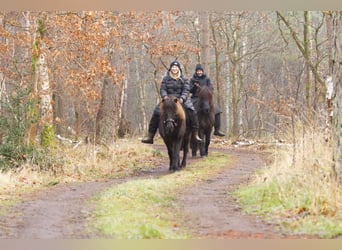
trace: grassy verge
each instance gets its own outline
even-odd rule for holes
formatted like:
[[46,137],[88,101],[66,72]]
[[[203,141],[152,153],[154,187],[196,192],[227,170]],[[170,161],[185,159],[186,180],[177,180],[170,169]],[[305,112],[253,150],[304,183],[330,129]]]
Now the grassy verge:
[[82,182],[112,178],[132,175],[144,169],[150,169],[155,167],[155,162],[166,157],[161,152],[141,143],[135,139],[124,139],[116,141],[118,143],[105,147],[88,144],[81,145],[76,148],[61,145],[55,150],[51,156],[58,163],[50,168],[42,170],[36,166],[28,164],[24,164],[20,168],[4,173],[0,173],[0,216],[9,213],[11,207],[27,197],[33,192],[42,189],[49,188],[56,185],[74,182]]
[[189,166],[181,171],[153,179],[135,180],[116,186],[106,191],[92,201],[96,206],[96,210],[89,222],[89,228],[96,228],[101,234],[110,236],[110,238],[119,239],[183,239],[190,238],[190,235],[178,226],[177,221],[179,221],[180,212],[174,201],[180,192],[184,191],[188,187],[211,177],[227,166],[229,160],[227,156],[219,153],[213,152],[210,156]]
[[264,216],[265,219],[273,222],[279,225],[282,231],[287,231],[287,233],[316,235],[323,238],[334,238],[342,235],[342,191],[333,177],[330,165],[331,154],[332,150],[331,145],[324,140],[324,133],[321,131],[306,129],[297,145],[283,145],[275,149],[274,154],[274,163],[270,166],[255,175],[254,181],[247,186],[239,188],[234,194],[239,200],[243,207],[247,212]]

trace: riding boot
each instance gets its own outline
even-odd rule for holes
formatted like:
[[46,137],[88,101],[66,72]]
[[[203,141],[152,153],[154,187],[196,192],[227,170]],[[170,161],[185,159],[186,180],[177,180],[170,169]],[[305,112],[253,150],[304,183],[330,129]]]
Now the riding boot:
[[153,140],[155,135],[155,133],[153,133],[149,132],[148,135],[141,140],[142,143],[151,144],[153,144]]
[[196,140],[196,141],[200,142],[203,140],[199,137],[198,132],[199,125],[197,116],[194,110],[190,109],[189,108],[188,112],[193,135]]
[[217,113],[215,116],[214,131],[214,135],[223,137],[224,136],[226,135],[224,133],[220,131],[220,113]]
[[159,114],[157,112],[153,112],[153,114],[150,121],[149,126],[148,135],[141,140],[142,143],[151,144],[153,144],[153,140],[158,128],[159,124]]

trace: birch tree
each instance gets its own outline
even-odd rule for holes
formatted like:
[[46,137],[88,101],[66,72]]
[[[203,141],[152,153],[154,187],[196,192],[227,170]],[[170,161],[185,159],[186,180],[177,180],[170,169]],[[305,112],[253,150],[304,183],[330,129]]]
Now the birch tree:
[[45,27],[45,23],[44,19],[38,19],[36,22],[36,37],[34,40],[36,57],[37,57],[35,68],[35,80],[38,87],[39,104],[40,114],[40,125],[42,128],[40,132],[41,133],[40,138],[43,146],[50,146],[54,138],[53,116],[52,107],[52,91],[50,85],[49,73],[48,64],[46,58],[46,46],[44,43]]
[[50,86],[49,71],[47,61],[47,49],[45,32],[46,34],[46,13],[42,12],[37,14],[29,12],[22,12],[25,18],[28,35],[32,35],[32,59],[33,81],[31,91],[31,101],[37,104],[36,105],[29,115],[33,117],[39,114],[38,118],[38,122],[32,125],[29,130],[26,142],[28,144],[36,144],[36,137],[40,137],[40,143],[45,147],[49,147],[53,143],[54,137],[52,102],[52,92]]

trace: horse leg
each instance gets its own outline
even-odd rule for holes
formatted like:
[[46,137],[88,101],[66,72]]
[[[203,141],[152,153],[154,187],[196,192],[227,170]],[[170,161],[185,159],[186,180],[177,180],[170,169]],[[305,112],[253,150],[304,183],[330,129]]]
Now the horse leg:
[[189,149],[189,140],[190,135],[188,134],[184,136],[183,143],[182,148],[183,146],[183,157],[181,167],[184,168],[186,167],[187,161],[186,163],[187,157],[187,156]]
[[202,157],[206,156],[205,153],[205,145],[207,140],[206,135],[203,131],[204,130],[201,130],[201,134],[202,142],[200,144],[200,156]]
[[192,135],[191,133],[190,138],[191,136],[190,141],[190,145],[192,152],[192,157],[196,157],[198,148],[198,143]]
[[203,138],[203,141],[201,142],[200,149],[200,156],[202,157],[206,156],[205,151],[205,146],[206,140],[205,139],[207,138]]
[[[177,154],[178,158],[178,167],[179,171],[184,165],[185,167],[186,162],[184,162],[184,156],[188,155],[187,154],[188,148],[188,138],[187,140],[186,135],[184,135],[182,139],[177,143],[176,148],[175,150],[179,153]],[[182,164],[180,161],[180,151],[183,150],[183,155]],[[185,146],[186,144],[186,148]]]
[[169,171],[173,171],[173,159],[172,148],[168,145],[170,144],[167,144],[167,148],[169,159]]
[[181,147],[181,143],[177,143],[175,150],[175,156],[177,159],[177,165],[175,166],[176,168],[176,170],[180,170],[181,169],[180,156]]
[[207,132],[205,146],[205,155],[208,156],[208,151],[210,143],[211,137],[211,130]]
[[180,153],[180,149],[179,142],[177,142],[172,144],[172,161],[171,170],[173,171],[177,171],[179,169],[180,161],[179,155]]

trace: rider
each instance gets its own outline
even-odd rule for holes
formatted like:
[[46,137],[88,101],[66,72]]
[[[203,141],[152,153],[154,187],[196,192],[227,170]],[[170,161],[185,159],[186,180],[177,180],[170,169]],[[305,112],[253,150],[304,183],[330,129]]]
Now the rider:
[[[198,130],[199,126],[196,112],[192,103],[188,98],[190,85],[189,84],[188,79],[183,76],[180,64],[178,61],[173,61],[170,66],[165,76],[163,77],[160,89],[160,95],[162,99],[167,99],[172,96],[177,97],[188,115],[193,133],[197,141],[202,141],[198,134]],[[155,108],[152,115],[149,125],[148,133],[147,137],[144,138],[140,141],[143,143],[153,144],[153,139],[155,135],[159,125],[160,113],[160,108],[158,103]]]
[[[213,86],[212,86],[210,78],[204,73],[204,70],[201,64],[197,64],[195,68],[195,72],[193,76],[190,80],[190,93],[192,93],[191,100],[194,106],[195,106],[196,103],[198,99],[198,86],[206,86],[213,90],[214,90]],[[220,115],[222,112],[219,107],[215,103],[215,116],[214,131],[214,135],[219,136],[225,136],[225,134],[224,133],[220,131]]]

